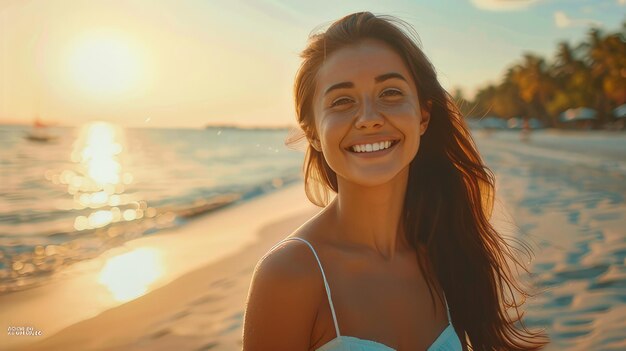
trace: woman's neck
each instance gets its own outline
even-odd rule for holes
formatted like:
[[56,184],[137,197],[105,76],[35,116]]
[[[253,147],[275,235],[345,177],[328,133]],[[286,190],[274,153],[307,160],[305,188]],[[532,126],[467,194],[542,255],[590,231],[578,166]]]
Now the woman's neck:
[[385,260],[392,260],[397,253],[406,251],[409,247],[404,236],[404,231],[401,225],[401,219],[408,177],[409,168],[407,167],[389,182],[377,186],[365,187],[338,178],[339,192],[329,206],[329,210],[336,224],[337,234],[342,241],[359,246],[365,246],[378,253]]

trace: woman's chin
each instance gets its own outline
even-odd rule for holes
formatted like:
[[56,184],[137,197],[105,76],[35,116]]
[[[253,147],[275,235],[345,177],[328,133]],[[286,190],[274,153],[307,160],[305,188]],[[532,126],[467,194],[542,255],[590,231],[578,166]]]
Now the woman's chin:
[[357,174],[346,177],[344,177],[344,181],[351,183],[358,186],[367,187],[374,187],[383,185],[388,184],[396,179],[397,175],[401,172],[390,172],[392,171],[384,172],[378,171],[376,172],[359,172],[358,176]]

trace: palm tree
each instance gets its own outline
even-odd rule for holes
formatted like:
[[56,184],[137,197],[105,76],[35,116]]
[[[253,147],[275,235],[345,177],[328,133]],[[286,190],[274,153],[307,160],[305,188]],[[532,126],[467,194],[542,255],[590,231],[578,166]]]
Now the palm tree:
[[535,116],[526,116],[529,117],[538,117],[552,125],[556,124],[556,120],[555,116],[550,120],[545,107],[554,93],[555,89],[555,84],[553,79],[543,58],[530,54],[524,54],[523,62],[513,67],[510,73],[512,82],[516,84],[519,90],[521,99],[527,104],[531,114]]
[[555,78],[560,79],[558,78],[568,77],[572,75],[579,61],[574,57],[574,53],[568,42],[559,42],[557,52],[555,56],[555,60],[554,64],[552,68],[555,74]]
[[594,102],[594,88],[590,83],[592,79],[591,70],[579,57],[583,56],[579,52],[585,48],[579,46],[578,48],[574,49],[566,42],[561,42],[558,47],[553,64],[550,69],[554,78],[555,88],[555,93],[546,106],[548,113],[552,116],[557,116],[566,109],[576,107],[593,106]]
[[531,54],[525,54],[519,63],[509,68],[499,85],[490,85],[478,91],[474,99],[473,104],[478,115],[494,114],[503,117],[508,117],[521,115],[527,117],[538,117],[551,126],[557,126],[560,113],[569,108],[580,107],[590,107],[598,111],[599,123],[608,122],[612,116],[611,111],[619,105],[626,103],[626,20],[620,31],[606,35],[596,28],[590,29],[586,41],[574,47],[566,42],[559,43],[554,61],[550,66],[541,57]]
[[624,103],[626,99],[625,93],[626,87],[626,42],[620,38],[619,33],[613,33],[602,38],[596,47],[592,47],[590,55],[594,60],[594,74],[602,78],[602,88],[604,92],[609,99],[613,100],[618,104]]
[[626,29],[626,21],[622,29],[622,33],[616,33],[605,35],[597,28],[593,28],[589,30],[587,41],[583,44],[587,50],[587,54],[585,58],[591,68],[592,85],[595,90],[594,99],[596,109],[599,110],[600,122],[605,123],[611,119],[611,109],[618,105],[626,102],[626,42],[620,38],[624,36]]

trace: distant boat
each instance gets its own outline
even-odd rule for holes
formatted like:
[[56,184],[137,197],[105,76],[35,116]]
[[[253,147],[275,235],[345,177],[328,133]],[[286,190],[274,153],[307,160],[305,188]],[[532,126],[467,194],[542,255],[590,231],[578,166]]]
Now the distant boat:
[[37,135],[33,133],[28,133],[23,137],[31,141],[38,142],[49,142],[55,140],[56,140],[57,136],[45,135]]
[[57,139],[57,136],[53,135],[48,132],[48,126],[42,122],[37,118],[34,122],[31,131],[26,133],[24,136],[24,138],[31,141],[36,142],[44,143],[53,141],[53,140]]

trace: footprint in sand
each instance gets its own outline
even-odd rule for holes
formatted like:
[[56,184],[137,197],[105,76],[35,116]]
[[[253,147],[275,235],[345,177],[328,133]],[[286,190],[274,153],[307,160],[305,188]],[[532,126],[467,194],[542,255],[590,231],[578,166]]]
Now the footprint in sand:
[[172,325],[172,323],[177,321],[191,314],[190,310],[185,309],[174,314],[166,318],[162,319],[153,325],[153,329],[157,329],[159,330],[151,334],[150,334],[148,338],[156,339],[172,333],[172,330],[168,326]]
[[219,284],[220,284],[228,279],[229,278],[221,278],[216,280],[215,280],[209,283],[209,287],[219,286]]
[[246,267],[246,268],[240,271],[237,275],[247,275],[253,272],[254,270],[254,268],[252,267]]
[[237,321],[230,323],[227,327],[223,328],[221,332],[223,334],[237,330],[241,328],[241,323],[240,321]]
[[203,314],[211,316],[221,312],[225,310],[225,308],[218,306],[207,306],[203,308],[203,307],[198,308],[197,311],[199,314]]
[[227,333],[241,328],[244,315],[243,311],[240,311],[233,314],[225,319],[223,323],[227,325],[226,327],[222,329],[221,333]]
[[208,294],[196,299],[187,304],[195,313],[213,315],[217,313],[222,312],[225,308],[223,304],[213,303],[222,299],[226,296],[222,295],[212,294]]
[[157,339],[167,335],[171,334],[171,330],[168,328],[164,328],[166,329],[161,329],[157,331],[149,336],[150,339]]
[[[578,267],[571,269],[567,270],[563,270],[555,273],[555,277],[564,281],[571,280],[581,279],[586,280],[591,280],[596,278],[600,276],[606,272],[609,268],[609,266],[604,264],[600,264],[592,267]],[[574,263],[581,261],[580,260],[579,256]],[[578,256],[573,253],[569,255]],[[570,259],[574,260],[575,259],[569,258]]]
[[584,336],[590,333],[592,331],[590,330],[583,330],[579,331],[558,332],[555,333],[555,337],[562,339],[568,340],[572,340],[579,337]]
[[239,322],[243,320],[244,314],[243,310],[235,313],[229,317],[230,320],[239,321]]
[[219,345],[219,343],[215,342],[211,342],[209,343],[204,345],[197,349],[195,350],[200,351],[210,350],[212,349]]
[[592,319],[574,319],[570,320],[566,320],[561,322],[562,325],[568,327],[590,326],[594,320]]
[[209,288],[219,288],[226,289],[231,287],[235,285],[235,281],[233,279],[229,278],[222,278],[212,282],[209,284]]
[[573,295],[567,295],[563,296],[558,296],[554,298],[549,302],[545,304],[544,305],[545,308],[565,308],[571,305],[571,304],[573,300]]
[[191,302],[189,305],[195,306],[204,304],[212,302],[223,298],[223,296],[219,296],[214,294],[209,294],[204,296],[203,296]]
[[177,320],[182,318],[190,314],[191,312],[188,310],[185,310],[178,312],[172,316],[171,315],[170,320]]

